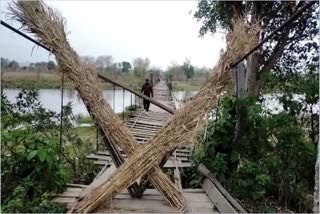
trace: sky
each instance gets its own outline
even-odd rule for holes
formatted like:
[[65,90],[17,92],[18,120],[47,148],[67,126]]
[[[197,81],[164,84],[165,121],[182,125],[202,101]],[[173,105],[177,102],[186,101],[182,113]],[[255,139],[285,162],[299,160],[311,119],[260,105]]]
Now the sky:
[[[165,69],[173,62],[181,64],[186,58],[190,58],[192,64],[200,67],[204,66],[209,67],[213,67],[218,60],[220,50],[225,46],[224,36],[220,33],[215,35],[209,34],[203,37],[199,37],[199,31],[201,24],[192,16],[197,7],[197,1],[123,1],[56,1],[50,0],[45,2],[49,5],[57,9],[65,18],[67,23],[66,28],[71,46],[81,55],[96,57],[100,55],[112,55],[115,62],[126,61],[132,62],[133,59],[137,57],[149,58],[151,62],[151,66],[159,67]],[[0,53],[2,57],[16,60],[22,62],[48,61],[53,58],[46,51],[39,48],[30,42],[2,27],[1,28]],[[1,1],[1,18],[14,26],[19,27],[19,23],[14,23],[6,13],[8,1]]]

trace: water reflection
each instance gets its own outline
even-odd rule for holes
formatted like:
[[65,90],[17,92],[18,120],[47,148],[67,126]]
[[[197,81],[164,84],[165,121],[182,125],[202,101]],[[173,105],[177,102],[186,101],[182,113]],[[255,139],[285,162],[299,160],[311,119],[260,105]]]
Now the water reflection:
[[[106,99],[108,103],[115,112],[118,113],[122,112],[124,108],[133,104],[138,103],[138,100],[135,101],[135,97],[129,92],[123,92],[123,90],[104,90],[103,93],[104,98]],[[44,107],[53,111],[60,112],[61,98],[61,91],[58,89],[39,89],[39,100]],[[89,115],[86,108],[83,103],[77,91],[68,89],[64,89],[64,105],[71,101],[72,104],[73,112],[76,116],[78,115],[85,116]],[[10,102],[16,102],[16,97],[21,90],[19,89],[4,89],[3,91],[7,96]]]
[[[264,98],[262,105],[264,109],[269,111],[272,113],[278,113],[282,111],[283,111],[283,106],[279,101],[277,97],[281,96],[283,94],[279,93],[276,93],[272,94],[267,94],[263,95],[263,100]],[[174,93],[173,91],[173,96],[175,103],[177,109],[182,108],[189,99],[197,93],[197,91],[175,91]],[[304,99],[304,95],[296,94],[293,95],[293,100],[302,102],[300,100]],[[318,105],[315,105],[312,107],[312,112],[319,112],[320,108],[318,103]],[[311,106],[306,106],[307,111],[311,110]]]

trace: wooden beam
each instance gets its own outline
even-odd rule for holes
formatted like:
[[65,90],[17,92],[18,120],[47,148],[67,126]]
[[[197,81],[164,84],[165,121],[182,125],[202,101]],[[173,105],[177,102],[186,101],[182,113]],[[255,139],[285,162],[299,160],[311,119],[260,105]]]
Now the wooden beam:
[[203,164],[200,164],[198,167],[198,171],[209,179],[216,187],[221,193],[229,202],[232,206],[236,208],[240,213],[247,213],[235,199],[230,195],[218,181],[210,172]]
[[202,186],[204,190],[207,194],[210,199],[214,205],[218,210],[221,213],[236,213],[236,212],[229,203],[223,196],[212,182],[207,178],[206,178],[202,184]]
[[182,186],[180,172],[178,166],[177,168],[177,164],[174,170],[174,178],[176,187],[181,193],[182,191]]

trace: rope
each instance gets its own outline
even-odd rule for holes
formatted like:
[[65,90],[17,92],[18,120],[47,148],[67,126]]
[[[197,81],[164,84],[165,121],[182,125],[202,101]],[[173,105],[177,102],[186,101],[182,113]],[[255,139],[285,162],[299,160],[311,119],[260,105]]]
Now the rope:
[[63,152],[62,150],[63,138],[63,108],[64,92],[64,72],[62,72],[61,83],[61,101],[60,118],[60,154],[61,152],[60,157],[61,160],[61,156]]

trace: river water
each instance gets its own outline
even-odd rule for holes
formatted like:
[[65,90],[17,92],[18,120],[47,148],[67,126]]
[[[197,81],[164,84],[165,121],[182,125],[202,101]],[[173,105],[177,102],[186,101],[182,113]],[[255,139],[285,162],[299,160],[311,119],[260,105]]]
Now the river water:
[[[104,90],[103,93],[104,97],[115,112],[118,113],[122,112],[124,108],[131,105],[140,102],[131,93],[126,91],[120,90]],[[61,91],[58,89],[39,89],[39,100],[45,108],[58,112],[60,112],[61,100]],[[77,92],[73,90],[64,89],[64,105],[71,101],[72,105],[74,115],[88,116],[87,110],[79,96]],[[269,110],[274,113],[282,111],[283,109],[282,105],[280,105],[275,95],[268,94],[264,96],[265,100],[263,103],[264,108]],[[177,109],[183,106],[183,102],[179,102],[179,101],[187,99],[195,95],[198,91],[177,91],[173,93]],[[9,101],[14,102],[16,97],[20,91],[20,89],[5,89],[2,91],[8,96]],[[298,100],[303,98],[303,95],[294,95],[294,100]],[[313,112],[318,111],[319,113],[319,105],[313,108]]]

